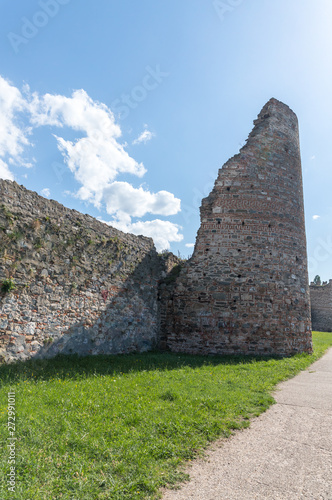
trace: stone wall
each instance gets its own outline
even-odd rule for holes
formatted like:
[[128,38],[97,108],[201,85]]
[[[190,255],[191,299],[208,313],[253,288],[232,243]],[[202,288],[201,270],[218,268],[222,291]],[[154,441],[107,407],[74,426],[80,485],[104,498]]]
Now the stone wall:
[[[208,197],[202,200],[201,221],[192,258],[187,262],[182,262],[171,254],[157,255],[152,239],[123,233],[89,216],[66,208],[54,201],[45,199],[11,181],[0,181],[0,360],[9,361],[31,357],[50,357],[60,353],[90,354],[140,352],[159,347],[181,352],[205,354],[242,354],[286,355],[312,351],[309,288],[308,283],[301,166],[297,117],[286,105],[272,99],[264,106],[244,147],[220,169],[214,188]],[[314,299],[314,310],[322,311],[321,299]],[[13,291],[5,290],[14,284]]]
[[311,311],[312,329],[315,331],[332,332],[332,280],[329,280],[329,283],[324,284],[320,286],[314,285],[312,282],[310,285]]
[[[58,353],[100,354],[150,350],[157,345],[159,328],[158,285],[161,275],[166,276],[167,272],[162,260],[157,255],[152,239],[123,233],[89,216],[66,208],[55,201],[45,199],[13,182],[0,180],[0,283],[2,290],[0,296],[0,358],[7,361],[35,356],[53,356]],[[5,293],[4,287],[13,280],[16,287],[11,293]]]
[[172,351],[205,354],[263,354],[286,355],[312,351],[309,288],[308,281],[301,164],[297,117],[287,106],[273,98],[264,106],[244,147],[221,168],[213,189],[209,196],[202,201],[201,212],[201,226],[198,232],[193,256],[183,268],[166,302],[167,306],[163,337]]

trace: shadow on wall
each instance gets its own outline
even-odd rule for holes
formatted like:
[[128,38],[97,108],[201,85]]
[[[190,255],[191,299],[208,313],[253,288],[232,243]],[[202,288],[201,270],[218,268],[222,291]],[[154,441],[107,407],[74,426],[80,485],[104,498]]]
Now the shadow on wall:
[[[51,314],[60,316],[62,324],[61,331],[54,329],[46,323],[50,321],[50,311],[41,306],[37,312],[38,321],[45,323],[43,334],[43,346],[40,338],[27,335],[8,333],[10,337],[7,349],[11,361],[19,359],[53,357],[60,353],[84,355],[94,354],[115,354],[135,352],[143,352],[156,348],[158,341],[159,312],[158,307],[158,285],[161,274],[161,262],[154,248],[144,256],[142,260],[124,280],[110,276],[105,276],[87,289],[76,290],[61,299],[66,303],[52,305],[60,310],[53,310]],[[50,288],[49,302],[55,301],[54,289]],[[37,302],[44,297],[38,296]],[[13,302],[13,296],[7,300]],[[19,301],[22,296],[16,296]],[[78,319],[73,322],[73,316]],[[22,355],[18,355],[21,349]]]
[[108,288],[103,287],[98,291],[103,302],[98,319],[93,319],[87,314],[83,320],[73,325],[48,347],[42,349],[35,357],[47,356],[52,357],[59,353],[68,354],[75,353],[79,355],[98,354],[113,354],[148,351],[156,347],[158,331],[158,318],[157,297],[158,277],[153,271],[154,266],[150,266],[155,259],[155,252],[149,252],[124,282],[116,282]]

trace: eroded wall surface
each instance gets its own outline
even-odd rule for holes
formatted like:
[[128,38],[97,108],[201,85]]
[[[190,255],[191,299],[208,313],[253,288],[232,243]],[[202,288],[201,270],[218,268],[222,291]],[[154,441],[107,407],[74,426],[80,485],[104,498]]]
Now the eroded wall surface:
[[301,164],[297,116],[289,107],[272,98],[263,108],[244,147],[220,169],[213,189],[209,196],[202,201],[201,212],[201,221],[192,258],[182,270],[167,303],[164,337],[171,351],[207,354],[264,354],[287,355],[299,352],[312,352],[311,336],[310,301],[308,281]]
[[[260,113],[245,146],[221,168],[212,191],[208,197],[202,200],[201,221],[192,258],[185,264],[170,254],[159,257],[151,239],[123,233],[89,216],[66,208],[54,201],[45,199],[11,181],[0,181],[0,358],[6,362],[33,357],[50,357],[59,353],[110,354],[146,351],[158,347],[186,353],[219,354],[289,355],[299,352],[312,352],[309,284],[308,282],[301,165],[297,116],[283,103],[271,98]],[[15,289],[6,293],[4,285],[15,284]],[[321,326],[314,329],[329,329]]]
[[158,297],[158,284],[160,277],[160,260],[151,239],[122,233],[91,217],[66,208],[54,201],[45,199],[13,182],[0,180],[0,284],[15,282],[15,289],[9,293],[0,292],[0,358],[6,362],[31,357],[53,356],[59,353],[97,354],[102,353],[121,353],[150,350],[157,345],[159,326]]

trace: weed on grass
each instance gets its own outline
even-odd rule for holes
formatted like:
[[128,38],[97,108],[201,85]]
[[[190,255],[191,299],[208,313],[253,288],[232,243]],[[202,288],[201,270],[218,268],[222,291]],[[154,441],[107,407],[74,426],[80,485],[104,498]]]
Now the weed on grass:
[[[162,486],[171,486],[184,479],[181,467],[186,461],[191,460],[211,442],[221,436],[229,436],[234,430],[249,426],[250,418],[263,412],[274,402],[271,393],[277,383],[290,377],[309,366],[332,344],[332,333],[314,333],[314,355],[303,354],[283,359],[227,357],[210,357],[157,353],[134,355],[81,357],[75,356],[62,356],[49,360],[31,361],[0,367],[0,376],[2,387],[0,398],[1,478],[1,499],[60,500],[124,500],[160,498],[159,491]],[[7,395],[10,389],[15,389],[16,405],[16,493],[8,492],[6,476],[9,471],[7,442],[8,434]]]

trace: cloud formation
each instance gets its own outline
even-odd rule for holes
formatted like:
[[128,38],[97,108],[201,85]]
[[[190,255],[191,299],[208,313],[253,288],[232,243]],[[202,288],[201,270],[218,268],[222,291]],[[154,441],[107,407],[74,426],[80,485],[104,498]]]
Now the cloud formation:
[[138,136],[139,137],[132,142],[133,145],[137,145],[143,143],[145,144],[153,138],[155,134],[146,129]]
[[142,217],[148,213],[168,216],[177,214],[180,210],[180,199],[176,198],[172,193],[165,191],[160,191],[155,193],[145,190],[141,187],[135,189],[130,183],[115,181],[111,185],[104,189],[104,196],[106,203],[107,212],[110,214],[123,213],[135,217]]
[[51,193],[50,194],[50,190],[49,188],[45,188],[41,190],[41,195],[44,197],[49,198]]
[[0,75],[0,157],[1,161],[0,166],[0,177],[4,178],[13,179],[13,175],[10,171],[9,164],[13,164],[27,166],[21,156],[25,147],[30,144],[28,137],[31,132],[31,128],[19,124],[19,118],[22,113],[26,112],[27,108],[27,103],[22,96],[21,92],[2,77]]
[[0,178],[3,179],[14,180],[14,176],[9,169],[7,164],[2,160],[0,158]]
[[[127,182],[115,181],[120,174],[132,174],[139,178],[143,177],[146,172],[146,168],[129,155],[125,149],[125,145],[120,142],[121,132],[120,126],[115,122],[114,113],[104,104],[93,100],[83,89],[74,91],[70,97],[59,95],[31,93],[30,88],[26,85],[22,92],[0,76],[0,178],[15,179],[9,166],[16,165],[28,167],[33,166],[22,158],[23,150],[30,145],[29,137],[34,129],[46,126],[54,128],[53,135],[66,164],[80,186],[74,196],[83,201],[92,203],[99,209],[105,206],[108,213],[113,216],[112,224],[122,230],[153,237],[158,248],[169,248],[170,242],[181,241],[183,237],[180,233],[181,227],[175,224],[158,219],[149,221],[132,221],[132,217],[139,218],[147,214],[167,216],[174,215],[180,211],[180,201],[171,193],[164,190],[154,193],[141,187],[137,188]],[[132,144],[147,143],[154,135],[146,128]],[[70,130],[77,132],[78,138],[69,140],[66,135]],[[50,190],[46,188],[41,191],[42,196],[50,197]]]
[[121,129],[115,122],[113,114],[106,105],[92,100],[84,90],[76,90],[70,98],[64,96],[47,94],[41,97],[35,94],[31,103],[32,123],[36,126],[48,125],[60,128],[67,127],[85,134],[85,137],[70,141],[62,137],[55,135],[59,149],[63,155],[66,163],[77,181],[82,185],[77,194],[80,199],[94,203],[99,208],[103,198],[104,188],[120,174],[128,173],[141,177],[147,172],[142,163],[138,163],[125,151],[123,146],[117,141],[121,134]]
[[175,242],[180,242],[183,240],[183,236],[180,232],[182,227],[169,221],[165,221],[158,219],[150,221],[140,221],[132,223],[130,217],[123,216],[118,219],[112,220],[109,224],[118,229],[124,232],[129,232],[134,234],[147,236],[153,238],[157,251],[168,250],[170,247],[170,243]]

